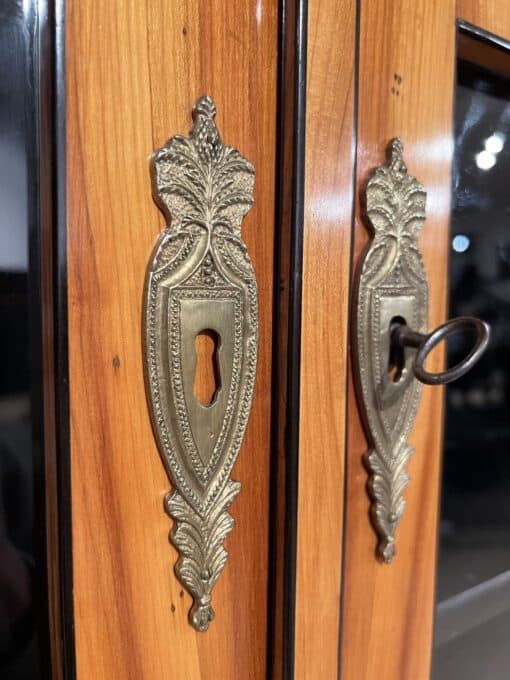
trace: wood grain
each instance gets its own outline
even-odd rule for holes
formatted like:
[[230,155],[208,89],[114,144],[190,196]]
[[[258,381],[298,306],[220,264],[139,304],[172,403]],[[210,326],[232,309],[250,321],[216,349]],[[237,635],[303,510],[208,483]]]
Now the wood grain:
[[349,1],[338,3],[331,0],[311,0],[308,4],[308,30],[304,240],[302,304],[300,406],[295,645],[295,677],[303,680],[336,678],[338,673],[338,641],[339,637],[343,514],[347,353],[350,252],[352,223],[355,27],[356,3]]
[[[366,490],[367,473],[361,461],[367,447],[351,380],[350,385],[343,598],[343,627],[341,641],[341,680],[429,680],[431,654],[442,426],[442,390],[425,386],[415,426],[409,440],[416,449],[408,467],[412,479],[405,493],[407,508],[397,532],[397,555],[391,566],[379,563],[375,557],[376,537],[369,520],[369,501]],[[446,306],[450,189],[450,169],[453,143],[452,132],[452,112],[454,77],[455,21],[453,0],[425,0],[405,1],[382,0],[361,3],[360,28],[358,139],[356,192],[358,197],[370,171],[385,161],[385,148],[390,139],[398,135],[404,142],[404,155],[409,171],[425,185],[427,192],[427,219],[420,241],[430,285],[429,323],[432,328],[445,320]],[[367,238],[367,232],[361,221],[358,199],[355,232],[355,265]],[[437,352],[430,360],[430,370],[438,370],[444,357]]]
[[461,19],[506,40],[510,40],[510,4],[504,0],[457,0],[456,5],[456,12],[457,18]]
[[[266,678],[266,664],[273,271],[277,33],[277,1],[157,0],[148,3],[114,0],[103,3],[83,0],[67,4],[68,269],[74,586],[77,667],[78,680],[122,678],[128,680],[230,680]],[[243,223],[243,233],[257,274],[260,300],[260,342],[257,384],[248,430],[233,477],[242,481],[243,491],[231,509],[237,526],[226,544],[231,556],[214,592],[215,620],[207,634],[195,633],[186,620],[191,601],[172,571],[177,557],[167,538],[172,524],[163,509],[163,499],[170,486],[154,442],[145,395],[141,342],[141,306],[146,264],[164,222],[151,197],[148,156],[172,134],[189,132],[192,105],[204,93],[213,97],[218,108],[218,126],[226,143],[237,147],[256,167],[255,205]]]

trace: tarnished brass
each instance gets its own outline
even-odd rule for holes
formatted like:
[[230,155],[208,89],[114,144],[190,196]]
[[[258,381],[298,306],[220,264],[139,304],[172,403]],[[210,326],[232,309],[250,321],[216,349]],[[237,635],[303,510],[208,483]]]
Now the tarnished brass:
[[[387,163],[375,170],[366,185],[364,197],[364,216],[374,235],[361,260],[357,275],[356,338],[354,349],[357,383],[367,435],[372,446],[365,458],[370,472],[369,488],[372,499],[371,511],[373,523],[379,536],[378,555],[385,563],[390,563],[396,554],[395,533],[405,509],[404,491],[409,481],[406,465],[413,452],[407,441],[415,418],[421,394],[421,383],[432,385],[446,384],[462,376],[473,367],[483,354],[489,342],[490,328],[485,322],[473,317],[459,317],[442,324],[431,332],[427,332],[428,288],[426,275],[418,243],[418,236],[425,223],[426,192],[422,185],[407,173],[401,141],[397,138],[389,144]],[[436,374],[427,371],[424,364],[429,353],[437,344],[455,333],[476,332],[476,342],[460,363],[445,371]]]
[[[170,538],[181,554],[175,568],[179,578],[193,596],[194,602],[189,615],[190,622],[198,631],[206,631],[214,616],[211,601],[213,588],[228,558],[223,542],[235,523],[227,510],[240,489],[240,483],[229,478],[243,440],[251,406],[256,372],[258,335],[257,288],[253,269],[241,233],[241,222],[253,203],[254,168],[237,150],[223,144],[214,121],[216,110],[210,97],[202,97],[193,109],[193,126],[189,137],[174,136],[152,158],[153,194],[167,221],[149,262],[144,297],[146,383],[153,425],[162,458],[174,487],[165,500],[166,509],[175,521]],[[194,382],[197,359],[195,345],[196,336],[204,330],[213,330],[219,337],[218,361],[220,385],[210,405],[203,406],[194,395]]]
[[[426,193],[423,186],[408,173],[403,158],[403,147],[400,139],[394,139],[389,146],[387,163],[376,169],[366,185],[364,209],[368,225],[373,229],[373,238],[358,269],[358,288],[355,361],[357,365],[357,381],[365,418],[366,431],[372,446],[365,458],[371,474],[369,485],[372,501],[372,518],[379,537],[378,553],[383,562],[390,563],[396,553],[395,532],[405,510],[403,492],[409,481],[406,465],[413,451],[407,441],[416,414],[422,387],[413,375],[413,363],[416,347],[401,347],[401,357],[391,357],[391,324],[404,322],[417,332],[424,333],[427,329],[428,289],[425,271],[418,245],[418,235],[425,222]],[[392,360],[395,364],[394,373],[390,371]]]

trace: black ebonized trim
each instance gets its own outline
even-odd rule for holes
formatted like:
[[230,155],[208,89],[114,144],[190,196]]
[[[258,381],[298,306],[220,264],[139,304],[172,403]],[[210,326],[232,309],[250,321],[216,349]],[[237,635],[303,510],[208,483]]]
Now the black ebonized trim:
[[293,32],[294,56],[295,60],[293,166],[292,177],[291,243],[289,284],[288,340],[287,351],[287,401],[285,431],[286,468],[285,549],[284,582],[284,655],[283,672],[284,680],[294,680],[295,646],[296,576],[299,449],[301,345],[303,248],[304,220],[306,109],[307,41],[308,0],[297,0],[295,26],[288,26],[287,33]]
[[[10,18],[11,9],[20,12],[26,41],[24,45],[27,76],[25,86],[23,120],[26,151],[27,178],[28,278],[27,287],[30,369],[31,437],[33,452],[34,508],[34,537],[35,567],[33,575],[34,604],[33,621],[37,629],[40,677],[49,679],[58,675],[58,668],[63,668],[65,680],[75,679],[72,594],[69,452],[69,425],[67,359],[66,239],[65,204],[65,90],[64,67],[64,0],[32,0],[24,4],[22,15],[20,2],[5,7],[3,18]],[[58,475],[59,539],[59,554],[49,554],[47,537],[51,530],[52,518],[48,519],[48,475]],[[46,447],[55,428],[54,413],[48,413],[49,403],[45,403],[47,381],[55,383],[59,470],[49,469],[54,455]],[[50,560],[60,562],[62,592],[57,599],[49,589]],[[50,623],[52,607],[62,622],[63,639],[52,645],[52,636],[56,634]],[[45,359],[49,352],[55,353],[57,369],[53,375]],[[54,649],[60,650],[64,659],[51,657]],[[48,301],[56,303],[48,315]]]
[[[268,677],[277,680],[292,680],[294,675],[296,565],[300,376],[301,328],[301,294],[303,249],[305,130],[307,0],[280,0],[279,9],[277,88],[277,121],[275,167],[275,215],[273,320],[271,441],[272,447],[270,496],[270,529],[267,650],[268,654]],[[281,666],[282,674],[274,675]]]
[[30,86],[26,86],[25,101],[25,127],[27,155],[28,249],[28,301],[30,364],[30,402],[32,435],[34,498],[34,548],[35,568],[33,578],[33,590],[35,617],[38,637],[39,669],[41,678],[52,677],[50,614],[48,582],[48,570],[46,494],[45,433],[46,429],[44,403],[43,315],[42,266],[43,239],[42,224],[44,207],[44,176],[41,162],[43,141],[44,107],[40,104],[45,94],[41,76],[43,71],[44,29],[44,7],[34,1],[26,6],[24,16],[29,34],[27,59],[30,72]]
[[47,240],[45,254],[52,259],[48,271],[52,271],[52,335],[54,364],[53,385],[55,401],[54,423],[46,423],[47,427],[55,427],[56,469],[51,471],[56,477],[58,515],[55,526],[58,536],[58,555],[48,556],[59,561],[59,592],[54,599],[56,609],[55,613],[59,618],[62,638],[54,648],[59,650],[60,658],[53,660],[54,671],[61,667],[65,680],[72,680],[76,677],[75,660],[73,598],[71,496],[70,465],[70,435],[67,321],[66,151],[65,21],[65,0],[39,0],[39,41],[37,46],[38,66],[39,175],[40,224],[39,229],[41,237]]
[[278,37],[276,113],[277,117],[275,159],[275,215],[274,220],[275,228],[273,266],[272,363],[271,388],[271,440],[269,507],[268,583],[267,598],[267,632],[266,636],[267,672],[267,680],[281,680],[274,677],[275,657],[283,651],[277,648],[277,609],[279,605],[277,598],[279,574],[278,569],[278,545],[281,538],[278,534],[279,488],[279,433],[281,425],[279,415],[280,384],[282,377],[282,369],[280,363],[280,338],[282,333],[280,313],[281,305],[281,295],[282,265],[281,261],[284,183],[285,113],[284,97],[286,54],[286,41],[288,20],[286,0],[280,0],[278,11]]
[[62,630],[62,649],[65,680],[73,680],[76,676],[73,593],[71,473],[69,387],[68,351],[67,270],[66,162],[66,77],[65,54],[65,0],[52,0],[54,67],[53,106],[54,116],[53,180],[54,208],[54,269],[55,361],[55,374],[57,452],[58,470],[59,524],[60,591]]
[[472,38],[477,39],[490,45],[495,48],[503,50],[506,52],[510,51],[510,41],[504,39],[494,34],[461,19],[457,19],[457,27],[458,31],[464,33]]

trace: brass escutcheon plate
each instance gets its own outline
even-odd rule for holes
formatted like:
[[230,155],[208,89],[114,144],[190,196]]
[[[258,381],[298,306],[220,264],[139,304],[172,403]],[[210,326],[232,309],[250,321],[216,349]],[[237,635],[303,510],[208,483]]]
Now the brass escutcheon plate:
[[369,489],[372,500],[371,515],[379,539],[377,552],[382,561],[390,564],[396,553],[395,532],[405,510],[404,491],[409,481],[406,465],[413,451],[407,441],[416,415],[421,393],[421,385],[413,376],[412,366],[416,348],[405,347],[399,376],[391,376],[389,371],[390,345],[390,325],[393,320],[403,320],[418,332],[426,332],[428,316],[428,286],[423,262],[418,243],[418,236],[425,222],[426,193],[424,187],[408,173],[404,162],[402,142],[398,138],[389,143],[387,163],[377,168],[368,180],[364,194],[364,218],[373,237],[366,250],[357,272],[357,300],[354,306],[356,317],[356,332],[354,352],[358,393],[366,430],[371,446],[365,457],[370,472]]
[[[216,108],[210,97],[202,97],[193,109],[193,126],[189,137],[173,136],[152,158],[153,195],[167,222],[152,254],[147,271],[144,298],[144,349],[147,391],[153,426],[161,455],[174,488],[164,500],[167,511],[175,522],[170,536],[180,555],[175,568],[178,577],[195,599],[189,615],[190,623],[199,631],[206,631],[215,614],[211,605],[212,592],[228,557],[223,542],[235,523],[227,510],[240,490],[240,483],[231,480],[230,475],[243,440],[251,407],[257,366],[258,322],[257,287],[253,268],[241,235],[241,222],[253,203],[254,167],[235,149],[224,145],[215,123]],[[211,404],[203,405],[194,395],[194,382],[197,359],[195,345],[196,336],[203,331],[213,332],[219,339],[217,354],[220,385]]]

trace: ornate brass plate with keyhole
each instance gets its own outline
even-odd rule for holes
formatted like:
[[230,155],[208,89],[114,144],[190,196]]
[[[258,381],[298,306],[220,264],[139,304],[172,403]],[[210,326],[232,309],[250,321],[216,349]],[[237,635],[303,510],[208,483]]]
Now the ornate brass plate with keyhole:
[[367,225],[373,233],[373,239],[368,246],[357,273],[356,336],[354,356],[357,368],[356,375],[366,430],[372,446],[365,457],[370,471],[369,487],[372,498],[372,519],[379,537],[378,556],[389,564],[396,554],[395,532],[405,510],[404,491],[408,483],[407,463],[413,451],[407,440],[416,415],[421,393],[421,385],[413,376],[413,363],[416,349],[403,347],[396,375],[389,370],[391,325],[403,319],[419,332],[426,332],[428,312],[428,284],[417,238],[425,222],[426,193],[423,186],[408,173],[403,157],[403,144],[395,138],[388,147],[388,161],[374,171],[366,186],[364,211]]
[[[357,274],[356,335],[354,347],[355,373],[365,427],[371,446],[365,457],[370,472],[369,488],[372,499],[371,515],[379,537],[378,554],[385,563],[391,563],[396,553],[396,530],[405,510],[404,491],[409,481],[407,464],[413,450],[408,441],[420,400],[422,382],[429,385],[442,385],[457,379],[469,371],[482,356],[489,342],[490,328],[484,321],[469,316],[452,319],[427,333],[428,303],[428,282],[417,239],[425,223],[426,191],[416,178],[408,174],[404,160],[402,143],[397,137],[389,145],[387,163],[375,169],[366,185],[364,193],[364,217],[374,236],[361,259]],[[455,333],[476,332],[476,342],[460,363],[441,373],[431,373],[423,366],[428,354],[439,343]]]
[[[250,411],[256,373],[258,336],[258,308],[255,276],[241,233],[241,222],[253,203],[254,168],[237,150],[223,144],[214,120],[216,109],[210,97],[202,97],[193,110],[193,126],[189,137],[175,136],[154,154],[152,161],[153,194],[167,221],[149,262],[144,297],[144,348],[148,398],[154,429],[162,458],[174,487],[165,500],[166,509],[175,522],[170,536],[180,555],[176,568],[177,576],[193,596],[194,602],[190,612],[190,622],[198,631],[206,631],[214,616],[211,601],[213,588],[228,558],[223,542],[235,523],[227,510],[240,490],[240,483],[231,480],[230,474],[242,443]],[[219,384],[210,404],[202,404],[194,392],[197,358],[195,340],[205,330],[218,337],[217,364]]]

